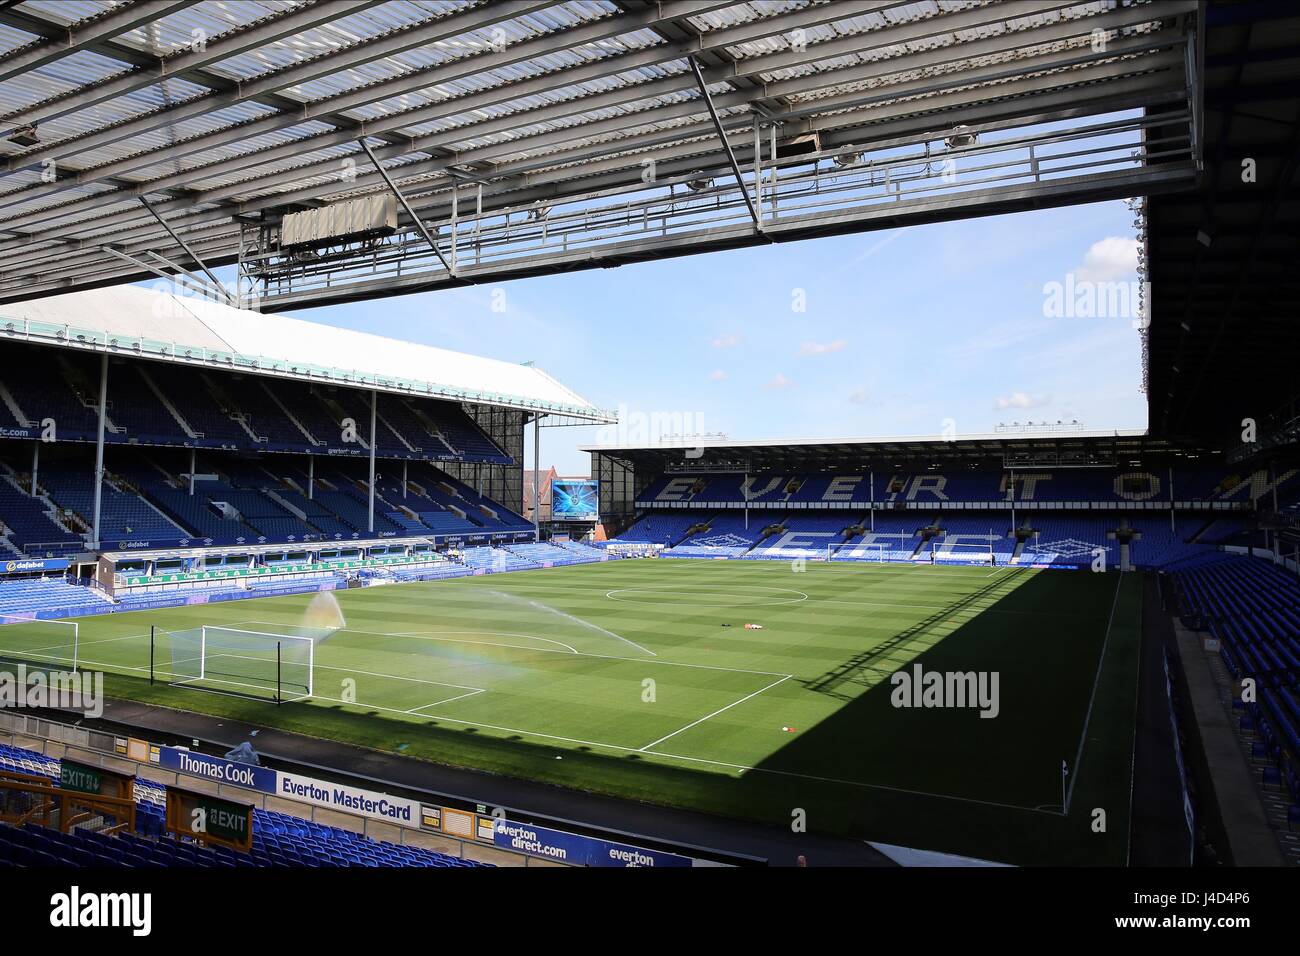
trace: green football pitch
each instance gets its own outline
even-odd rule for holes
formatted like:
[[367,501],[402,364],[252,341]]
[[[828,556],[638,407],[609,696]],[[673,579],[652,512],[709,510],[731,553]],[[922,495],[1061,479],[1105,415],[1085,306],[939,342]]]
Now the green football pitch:
[[[259,599],[81,618],[77,653],[83,668],[104,670],[108,694],[287,729],[439,762],[791,827],[1020,863],[1124,863],[1127,859],[1141,590],[1137,575],[880,564],[808,564],[801,571],[784,562],[625,560],[606,563],[335,592],[341,617],[322,616],[319,595]],[[285,672],[292,674],[303,634],[313,636],[312,697],[279,705],[266,700],[267,652],[225,653],[244,662],[237,680],[210,663],[204,680],[193,679],[194,635],[203,629],[286,637]],[[925,672],[982,674],[997,681],[996,716],[983,717],[977,707],[900,707],[891,674]],[[0,655],[55,665],[70,656],[70,627],[45,623],[0,626]],[[149,683],[151,628],[157,682]]]

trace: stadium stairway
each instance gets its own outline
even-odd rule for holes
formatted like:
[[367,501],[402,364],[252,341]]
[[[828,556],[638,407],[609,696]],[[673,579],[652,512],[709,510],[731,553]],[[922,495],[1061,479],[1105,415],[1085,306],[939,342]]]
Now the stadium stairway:
[[63,548],[75,549],[83,544],[82,537],[56,517],[56,508],[47,498],[31,495],[12,471],[6,467],[0,478],[0,522],[7,531],[7,539],[19,550],[27,554],[27,547],[34,545],[53,545]]
[[[367,398],[353,389],[282,380],[273,381],[156,363],[143,363],[120,354],[112,360],[109,374],[107,440],[110,445],[135,444],[181,447],[218,447],[230,450],[354,454],[366,444],[369,409]],[[89,354],[53,354],[46,348],[9,342],[5,367],[0,370],[0,428],[32,429],[48,418],[57,422],[59,441],[94,442],[97,432],[98,360]],[[406,457],[421,455],[506,465],[514,462],[462,408],[451,402],[429,398],[384,396],[379,403],[379,454]],[[342,418],[353,418],[362,428],[360,443],[343,439]]]
[[640,516],[626,529],[613,540],[620,543],[636,543],[659,544],[671,547],[683,542],[691,528],[702,522],[698,514],[649,512]]
[[[102,485],[101,508],[101,540],[137,538],[146,539],[178,540],[190,537],[189,531],[181,528],[133,491],[120,489],[113,480],[106,480]],[[84,472],[64,464],[42,467],[38,485],[55,504],[78,515],[89,528],[93,509],[93,483],[87,480]]]
[[587,557],[594,561],[600,561],[608,559],[611,555],[605,549],[594,547],[584,543],[570,540],[571,541],[551,541],[552,544],[578,555]]
[[1184,519],[1171,529],[1168,515],[1158,517],[1127,517],[1123,526],[1139,534],[1130,544],[1130,558],[1133,565],[1139,568],[1158,568],[1208,549],[1210,546],[1192,542],[1186,539],[1195,529],[1195,523]]
[[[988,512],[984,513],[942,514],[936,520],[941,534],[931,540],[932,548],[941,553],[948,551],[960,553],[959,545],[988,545],[999,565],[1009,562],[1015,550],[1016,540],[1011,531],[1009,514],[1005,512]],[[969,551],[976,548],[964,548]]]
[[664,552],[664,556],[695,558],[741,558],[749,552],[765,537],[764,531],[776,523],[766,514],[750,514],[747,529],[745,515],[729,512],[716,514],[705,522],[697,520],[695,524],[706,523],[706,528],[693,534]]
[[464,550],[461,556],[461,561],[465,566],[482,573],[496,573],[517,570],[529,570],[541,568],[542,564],[532,559],[515,554],[505,548],[487,547],[471,547]]
[[1033,512],[1026,517],[1022,525],[1032,532],[1025,541],[1020,554],[1020,562],[1024,564],[1085,567],[1091,564],[1095,557],[1094,552],[1100,549],[1105,552],[1108,564],[1119,567],[1119,546],[1111,534],[1118,525],[1118,520],[1113,516],[1099,516],[1066,512],[1059,513]]
[[[863,529],[863,534],[850,536],[841,543],[851,546],[839,549],[833,557],[832,561],[877,560],[881,558],[875,545],[884,545],[886,559],[894,561],[905,561],[915,558],[925,542],[921,532],[924,527],[933,523],[923,515],[913,512],[896,513],[884,511],[875,513],[873,531],[871,515],[863,515],[859,522]],[[855,545],[864,547],[861,551],[854,549]]]
[[447,534],[462,534],[479,532],[482,527],[467,517],[463,517],[426,493],[424,488],[414,482],[408,481],[406,485],[380,475],[376,483],[377,492],[396,513],[405,513],[405,520],[393,519],[393,512],[388,513],[391,520],[417,531]]
[[603,555],[595,549],[585,549],[594,554],[585,554],[550,543],[507,544],[504,549],[517,556],[536,563],[544,567],[592,563],[603,560]]
[[409,469],[409,478],[417,484],[427,496],[447,508],[463,511],[471,521],[487,531],[496,532],[516,530],[531,532],[533,525],[520,515],[479,493],[465,483],[458,481],[424,462],[411,462]]
[[215,541],[233,540],[239,537],[252,537],[257,532],[236,518],[219,515],[211,506],[209,491],[220,483],[212,481],[196,482],[195,495],[190,495],[187,487],[182,486],[178,479],[165,478],[160,474],[151,474],[142,468],[127,475],[141,493],[172,520],[193,532],[194,537],[209,538]]

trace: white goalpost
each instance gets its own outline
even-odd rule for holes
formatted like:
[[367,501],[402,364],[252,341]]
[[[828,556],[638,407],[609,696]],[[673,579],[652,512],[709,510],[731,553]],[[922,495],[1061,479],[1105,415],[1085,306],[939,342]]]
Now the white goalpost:
[[987,542],[962,542],[944,543],[941,539],[933,544],[931,551],[931,559],[933,564],[979,565],[996,566],[996,560],[992,539]]
[[888,544],[878,542],[858,543],[840,543],[828,543],[825,559],[827,562],[836,561],[856,561],[882,563],[886,561],[890,547]]
[[79,664],[79,623],[71,621],[52,620],[6,615],[0,615],[0,656],[33,666],[48,668],[63,667],[76,674]]
[[229,627],[205,625],[189,631],[170,634],[172,684],[283,703],[309,699],[314,693],[314,641],[311,637],[255,631]]

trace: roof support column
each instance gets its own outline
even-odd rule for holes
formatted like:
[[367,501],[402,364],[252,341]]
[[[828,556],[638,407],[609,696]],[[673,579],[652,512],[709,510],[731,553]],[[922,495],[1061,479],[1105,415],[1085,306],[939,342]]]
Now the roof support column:
[[1009,476],[1010,480],[1009,485],[1010,514],[1013,533],[1016,526],[1015,509],[1015,499],[1016,489],[1014,468],[1009,470]]
[[308,454],[308,473],[307,496],[308,500],[314,500],[314,455]]
[[368,521],[368,531],[372,536],[375,530],[374,526],[376,465],[376,433],[377,411],[377,390],[372,389],[371,398],[369,466]]
[[540,508],[538,475],[540,468],[540,414],[535,414],[533,421],[533,432],[534,442],[533,461],[534,465],[532,482],[535,541],[540,541]]
[[193,447],[191,450],[189,474],[189,496],[193,497],[195,490],[196,452]]
[[1175,508],[1174,487],[1173,473],[1172,466],[1170,466],[1168,472],[1170,507],[1170,524],[1171,532],[1176,532]]
[[31,494],[33,498],[37,495],[38,481],[39,459],[40,439],[34,443],[34,447],[31,484]]
[[106,419],[106,408],[109,356],[105,352],[101,357],[101,365],[100,388],[98,404],[98,417],[93,499],[92,532],[92,547],[97,550],[101,547],[100,533],[104,451]]

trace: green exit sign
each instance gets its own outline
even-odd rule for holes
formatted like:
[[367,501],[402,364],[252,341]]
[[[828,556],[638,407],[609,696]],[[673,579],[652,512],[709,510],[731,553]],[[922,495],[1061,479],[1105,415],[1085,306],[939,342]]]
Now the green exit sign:
[[96,768],[80,764],[65,759],[61,761],[60,780],[60,785],[62,789],[85,793],[96,794],[101,793],[103,778],[101,772]]
[[247,806],[231,803],[214,798],[200,798],[196,805],[202,810],[203,826],[208,834],[238,844],[248,845],[250,841],[251,813]]

